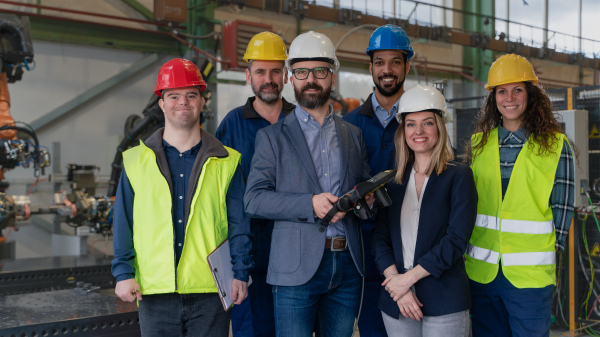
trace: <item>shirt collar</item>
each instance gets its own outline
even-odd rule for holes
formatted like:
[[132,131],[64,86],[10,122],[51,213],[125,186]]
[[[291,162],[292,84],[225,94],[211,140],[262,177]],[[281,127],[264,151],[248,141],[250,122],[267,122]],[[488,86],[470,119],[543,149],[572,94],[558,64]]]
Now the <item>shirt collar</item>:
[[521,128],[513,132],[510,131],[506,129],[500,124],[498,127],[498,131],[499,139],[502,141],[507,140],[511,138],[515,138],[519,143],[524,143],[527,141],[528,137],[527,131],[523,128]]
[[[242,118],[247,119],[260,119],[264,118],[254,109],[253,103],[256,99],[256,95],[252,97],[249,97],[246,103],[242,108]],[[282,111],[284,115],[288,115],[292,111],[293,111],[295,106],[287,101],[282,96],[282,100],[283,104],[282,107]],[[284,118],[280,114],[280,119]]]
[[[299,105],[297,103],[295,110],[295,114],[298,121],[306,124],[310,123],[308,122],[315,119]],[[333,113],[333,108],[331,104],[329,106],[329,113],[326,117],[323,124],[324,125],[330,120],[332,119]]]
[[378,103],[377,99],[375,94],[372,94],[371,99],[371,101],[375,115],[382,123],[391,119],[391,118],[395,118],[395,116],[398,111],[399,100],[396,101],[389,112]]
[[[202,141],[200,141],[200,142],[188,150],[183,152],[182,154],[191,155],[197,154],[201,146]],[[166,152],[169,149],[173,149],[179,153],[179,151],[174,147],[166,142],[167,141],[163,139],[163,147]]]

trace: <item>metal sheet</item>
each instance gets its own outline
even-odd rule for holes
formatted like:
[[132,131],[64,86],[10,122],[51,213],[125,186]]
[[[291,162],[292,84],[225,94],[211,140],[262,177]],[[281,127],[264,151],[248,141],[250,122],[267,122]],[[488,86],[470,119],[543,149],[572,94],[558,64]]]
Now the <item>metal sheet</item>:
[[110,265],[111,258],[106,256],[96,256],[88,255],[86,256],[63,256],[21,259],[10,259],[0,260],[0,276],[5,273],[9,273],[23,271],[36,271],[54,269],[58,269],[78,267],[93,267],[106,265]]
[[139,323],[136,303],[124,302],[115,297],[97,293],[80,294],[72,290],[59,290],[61,291],[44,292],[32,294],[23,294],[0,297],[0,336],[20,335],[33,336],[51,336],[57,334],[68,334],[78,336],[123,335],[132,336],[139,335]]
[[100,257],[90,256],[62,256],[57,257],[5,260],[0,260],[0,295],[6,295],[64,289],[75,287],[75,283],[80,281],[104,288],[114,287],[115,281],[110,272],[110,258],[105,256]]

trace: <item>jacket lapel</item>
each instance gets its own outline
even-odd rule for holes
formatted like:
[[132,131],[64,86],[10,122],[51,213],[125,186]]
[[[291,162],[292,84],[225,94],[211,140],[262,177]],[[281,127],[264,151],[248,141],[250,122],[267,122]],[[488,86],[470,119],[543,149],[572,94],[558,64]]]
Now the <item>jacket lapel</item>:
[[[351,132],[346,122],[340,118],[334,115],[334,119],[339,139],[341,158],[340,157],[341,162],[340,185],[342,187],[345,180],[346,174],[348,170],[348,160],[350,153],[350,145],[352,141],[350,133]],[[356,155],[361,155],[357,153]],[[344,193],[344,191],[341,192]]]
[[292,113],[288,114],[284,120],[282,128],[284,134],[289,140],[297,152],[300,159],[314,183],[318,188],[321,191],[320,185],[312,159],[303,133],[300,125],[294,112],[292,110]]
[[429,216],[435,213],[435,209],[430,209],[429,207],[433,206],[434,208],[437,203],[435,199],[436,197],[436,185],[439,179],[439,177],[434,168],[434,170],[429,177],[425,190],[421,196],[422,200],[421,204],[421,208],[419,216],[419,225],[417,235],[417,240],[415,244],[415,256],[420,256],[424,254],[422,242],[429,242],[431,233],[436,231],[429,227],[429,225],[434,225],[437,229],[440,224],[428,220]]

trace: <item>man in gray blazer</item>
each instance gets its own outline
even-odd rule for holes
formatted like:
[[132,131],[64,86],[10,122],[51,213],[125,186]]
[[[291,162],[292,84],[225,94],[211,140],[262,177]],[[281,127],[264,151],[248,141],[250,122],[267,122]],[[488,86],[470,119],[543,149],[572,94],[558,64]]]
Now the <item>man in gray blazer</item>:
[[369,177],[366,149],[359,129],[334,115],[328,101],[331,89],[335,86],[336,76],[334,72],[340,67],[331,40],[322,34],[311,31],[300,35],[292,42],[286,65],[292,73],[291,81],[298,105],[284,120],[258,131],[255,150],[244,199],[246,211],[251,217],[275,220],[272,238],[267,280],[273,286],[276,328],[277,336],[311,336],[316,323],[318,335],[347,337],[351,335],[360,304],[361,279],[363,275],[362,240],[358,219],[354,214],[336,213],[328,226],[321,225],[321,221],[341,195]]

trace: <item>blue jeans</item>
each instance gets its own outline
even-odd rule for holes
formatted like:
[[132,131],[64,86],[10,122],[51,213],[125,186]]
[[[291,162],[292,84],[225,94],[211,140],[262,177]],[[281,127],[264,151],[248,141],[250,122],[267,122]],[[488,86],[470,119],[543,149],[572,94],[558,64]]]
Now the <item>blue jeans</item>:
[[474,337],[540,337],[549,335],[551,323],[551,308],[553,285],[542,288],[516,288],[505,278],[500,267],[497,277],[488,284],[483,284],[470,280],[469,282],[472,300],[472,331]]
[[160,337],[167,336],[174,337],[178,336],[193,337],[199,336],[214,337],[229,337],[229,323],[232,312],[224,310],[219,297],[216,293],[198,294],[186,294],[168,293],[170,294],[144,295],[139,303],[139,315],[141,332],[143,337]]
[[348,337],[352,334],[354,323],[360,304],[361,278],[349,251],[339,251],[333,252],[326,248],[318,269],[311,279],[305,284],[298,286],[273,286],[273,291],[276,332],[278,337],[312,337],[313,328],[317,327],[316,336],[323,337]]

